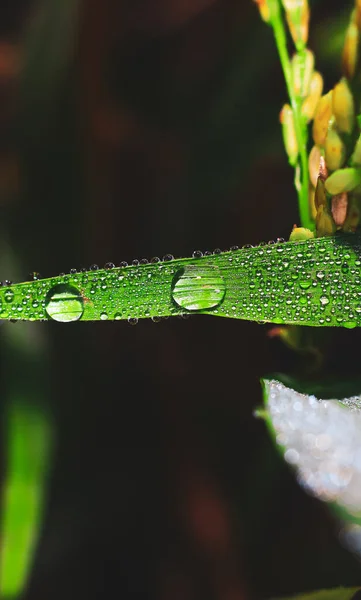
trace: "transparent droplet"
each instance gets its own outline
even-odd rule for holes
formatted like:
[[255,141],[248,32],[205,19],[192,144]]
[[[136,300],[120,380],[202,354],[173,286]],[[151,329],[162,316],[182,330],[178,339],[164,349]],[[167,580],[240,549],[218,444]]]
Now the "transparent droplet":
[[128,323],[131,325],[136,325],[138,322],[138,318],[134,318],[130,317],[128,319]]
[[14,294],[13,290],[9,289],[7,289],[6,291],[5,289],[4,296],[5,300],[7,303],[11,303],[12,302],[14,298]]
[[213,308],[219,305],[222,301],[225,295],[225,283],[218,267],[188,265],[176,273],[172,287],[172,297],[176,304],[181,307],[191,311],[196,310],[204,310]]
[[83,314],[84,308],[82,295],[78,289],[73,286],[66,284],[58,284],[49,290],[45,302],[45,310],[48,316],[52,319],[61,322],[69,322],[79,320]]
[[192,253],[193,258],[200,258],[204,255],[203,254],[200,250],[193,251],[193,255]]
[[101,313],[100,318],[102,320],[108,320],[108,314],[106,312],[102,312],[104,313]]
[[305,280],[301,280],[299,284],[301,288],[305,290],[309,288],[312,284],[312,280],[310,279],[303,279]]
[[320,299],[320,303],[324,306],[328,304],[329,303],[329,299],[325,296],[321,296]]

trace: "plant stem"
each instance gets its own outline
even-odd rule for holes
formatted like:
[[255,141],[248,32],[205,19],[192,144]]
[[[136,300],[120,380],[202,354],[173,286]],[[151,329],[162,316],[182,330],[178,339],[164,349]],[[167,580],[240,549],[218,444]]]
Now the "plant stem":
[[308,195],[309,182],[307,148],[307,128],[302,117],[300,108],[300,103],[295,94],[292,83],[292,77],[290,61],[288,53],[285,27],[281,14],[279,0],[268,0],[270,11],[270,23],[272,27],[281,64],[292,109],[294,118],[295,129],[299,152],[299,156],[301,171],[300,181],[299,182],[296,170],[295,183],[298,195],[298,200],[299,212],[302,226],[314,230],[314,224],[310,214]]

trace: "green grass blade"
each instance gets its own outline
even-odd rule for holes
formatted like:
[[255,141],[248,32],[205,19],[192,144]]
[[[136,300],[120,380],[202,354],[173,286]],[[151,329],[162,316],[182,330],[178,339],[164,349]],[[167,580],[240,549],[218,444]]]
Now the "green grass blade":
[[133,321],[143,318],[171,316],[197,313],[262,322],[316,326],[340,326],[351,328],[361,325],[361,297],[360,293],[361,239],[358,235],[350,234],[293,242],[282,242],[210,255],[116,268],[93,270],[2,287],[0,291],[0,319],[33,320],[31,321],[52,319],[61,322],[129,319]]

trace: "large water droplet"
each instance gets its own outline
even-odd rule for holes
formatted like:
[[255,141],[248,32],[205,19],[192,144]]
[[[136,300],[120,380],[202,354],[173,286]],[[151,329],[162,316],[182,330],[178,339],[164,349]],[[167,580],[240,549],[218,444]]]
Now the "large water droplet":
[[69,322],[79,320],[84,312],[83,299],[79,290],[73,286],[66,284],[59,284],[50,289],[46,297],[46,302],[45,309],[47,314],[51,319],[62,322]]
[[218,268],[217,267],[188,265],[176,273],[173,283],[172,290],[172,298],[178,306],[191,311],[211,309],[219,305],[224,298],[226,289],[224,280]]

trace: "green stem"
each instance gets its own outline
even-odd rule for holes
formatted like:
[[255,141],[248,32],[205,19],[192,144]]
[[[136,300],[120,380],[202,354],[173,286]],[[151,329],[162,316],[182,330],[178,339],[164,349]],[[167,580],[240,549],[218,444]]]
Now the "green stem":
[[270,22],[272,27],[281,64],[292,109],[294,118],[295,129],[299,152],[301,171],[301,181],[300,186],[297,186],[299,212],[302,226],[314,230],[314,224],[310,214],[308,196],[309,182],[307,148],[307,129],[303,121],[300,109],[300,104],[293,89],[291,67],[288,52],[286,35],[284,23],[281,17],[279,0],[268,0],[271,14]]

